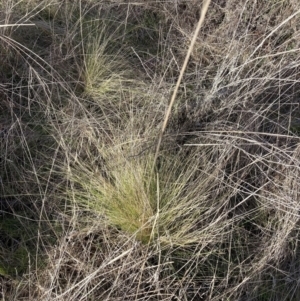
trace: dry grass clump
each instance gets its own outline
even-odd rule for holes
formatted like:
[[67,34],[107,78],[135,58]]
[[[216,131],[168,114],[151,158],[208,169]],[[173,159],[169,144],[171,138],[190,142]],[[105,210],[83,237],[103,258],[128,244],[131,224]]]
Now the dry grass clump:
[[168,103],[199,17],[201,5],[190,1],[160,2],[68,1],[60,3],[47,0],[38,3],[34,1],[3,1],[1,19],[7,24],[31,23],[35,26],[0,27],[2,67],[0,73],[0,192],[1,212],[0,235],[2,239],[0,254],[1,299],[8,300],[298,300],[300,296],[299,281],[300,255],[299,244],[299,180],[300,176],[299,121],[299,5],[292,1],[212,1],[183,78],[157,157],[156,150]]

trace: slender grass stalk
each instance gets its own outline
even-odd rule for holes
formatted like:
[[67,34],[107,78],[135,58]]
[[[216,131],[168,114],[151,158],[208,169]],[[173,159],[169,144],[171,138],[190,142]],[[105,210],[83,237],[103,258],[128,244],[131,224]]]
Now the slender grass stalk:
[[188,50],[182,67],[174,89],[171,98],[168,108],[166,112],[160,133],[158,139],[155,154],[152,170],[152,174],[153,174],[158,156],[160,150],[162,139],[170,117],[171,111],[175,101],[178,91],[180,85],[184,74],[191,55],[193,49],[198,36],[206,15],[210,2],[210,0],[204,0],[203,5],[198,23],[194,33]]

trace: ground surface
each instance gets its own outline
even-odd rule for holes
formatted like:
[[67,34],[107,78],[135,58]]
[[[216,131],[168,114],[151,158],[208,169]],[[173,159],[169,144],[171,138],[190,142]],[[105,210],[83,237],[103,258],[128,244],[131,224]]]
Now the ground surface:
[[[201,13],[202,1],[101,1],[3,0],[0,4],[0,290],[0,300],[211,300],[281,300],[300,300],[300,251],[299,246],[300,190],[300,72],[299,65],[300,3],[292,0],[211,1],[202,27],[194,45],[169,117],[165,115]],[[166,126],[159,150],[157,146],[164,121]]]

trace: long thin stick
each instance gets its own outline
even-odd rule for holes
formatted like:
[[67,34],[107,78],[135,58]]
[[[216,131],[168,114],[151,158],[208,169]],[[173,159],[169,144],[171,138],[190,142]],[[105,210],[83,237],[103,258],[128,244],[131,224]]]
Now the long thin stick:
[[35,24],[31,23],[29,24],[8,24],[0,25],[0,28],[5,27],[11,27],[26,26],[35,26]]
[[202,25],[204,21],[205,17],[207,11],[211,0],[205,0],[202,7],[200,19],[199,20],[197,26],[187,53],[182,67],[174,90],[167,110],[166,113],[160,134],[158,140],[155,154],[151,174],[153,174],[161,144],[164,132],[168,123],[172,108],[176,98],[180,84],[182,80],[185,71],[193,49],[198,35],[200,31]]

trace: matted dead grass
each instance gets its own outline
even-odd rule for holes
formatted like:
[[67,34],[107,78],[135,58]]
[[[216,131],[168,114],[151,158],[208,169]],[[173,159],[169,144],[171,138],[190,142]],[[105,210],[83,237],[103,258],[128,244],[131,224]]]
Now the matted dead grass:
[[1,26],[0,115],[0,235],[2,239],[0,257],[1,299],[6,300],[280,300],[296,300],[300,299],[299,280],[299,158],[299,21],[300,7],[296,1],[211,1],[204,24],[193,48],[159,148],[157,144],[171,96],[200,15],[202,2],[190,1],[123,2],[117,1],[18,1],[6,0],[1,3],[1,24],[15,26]]

